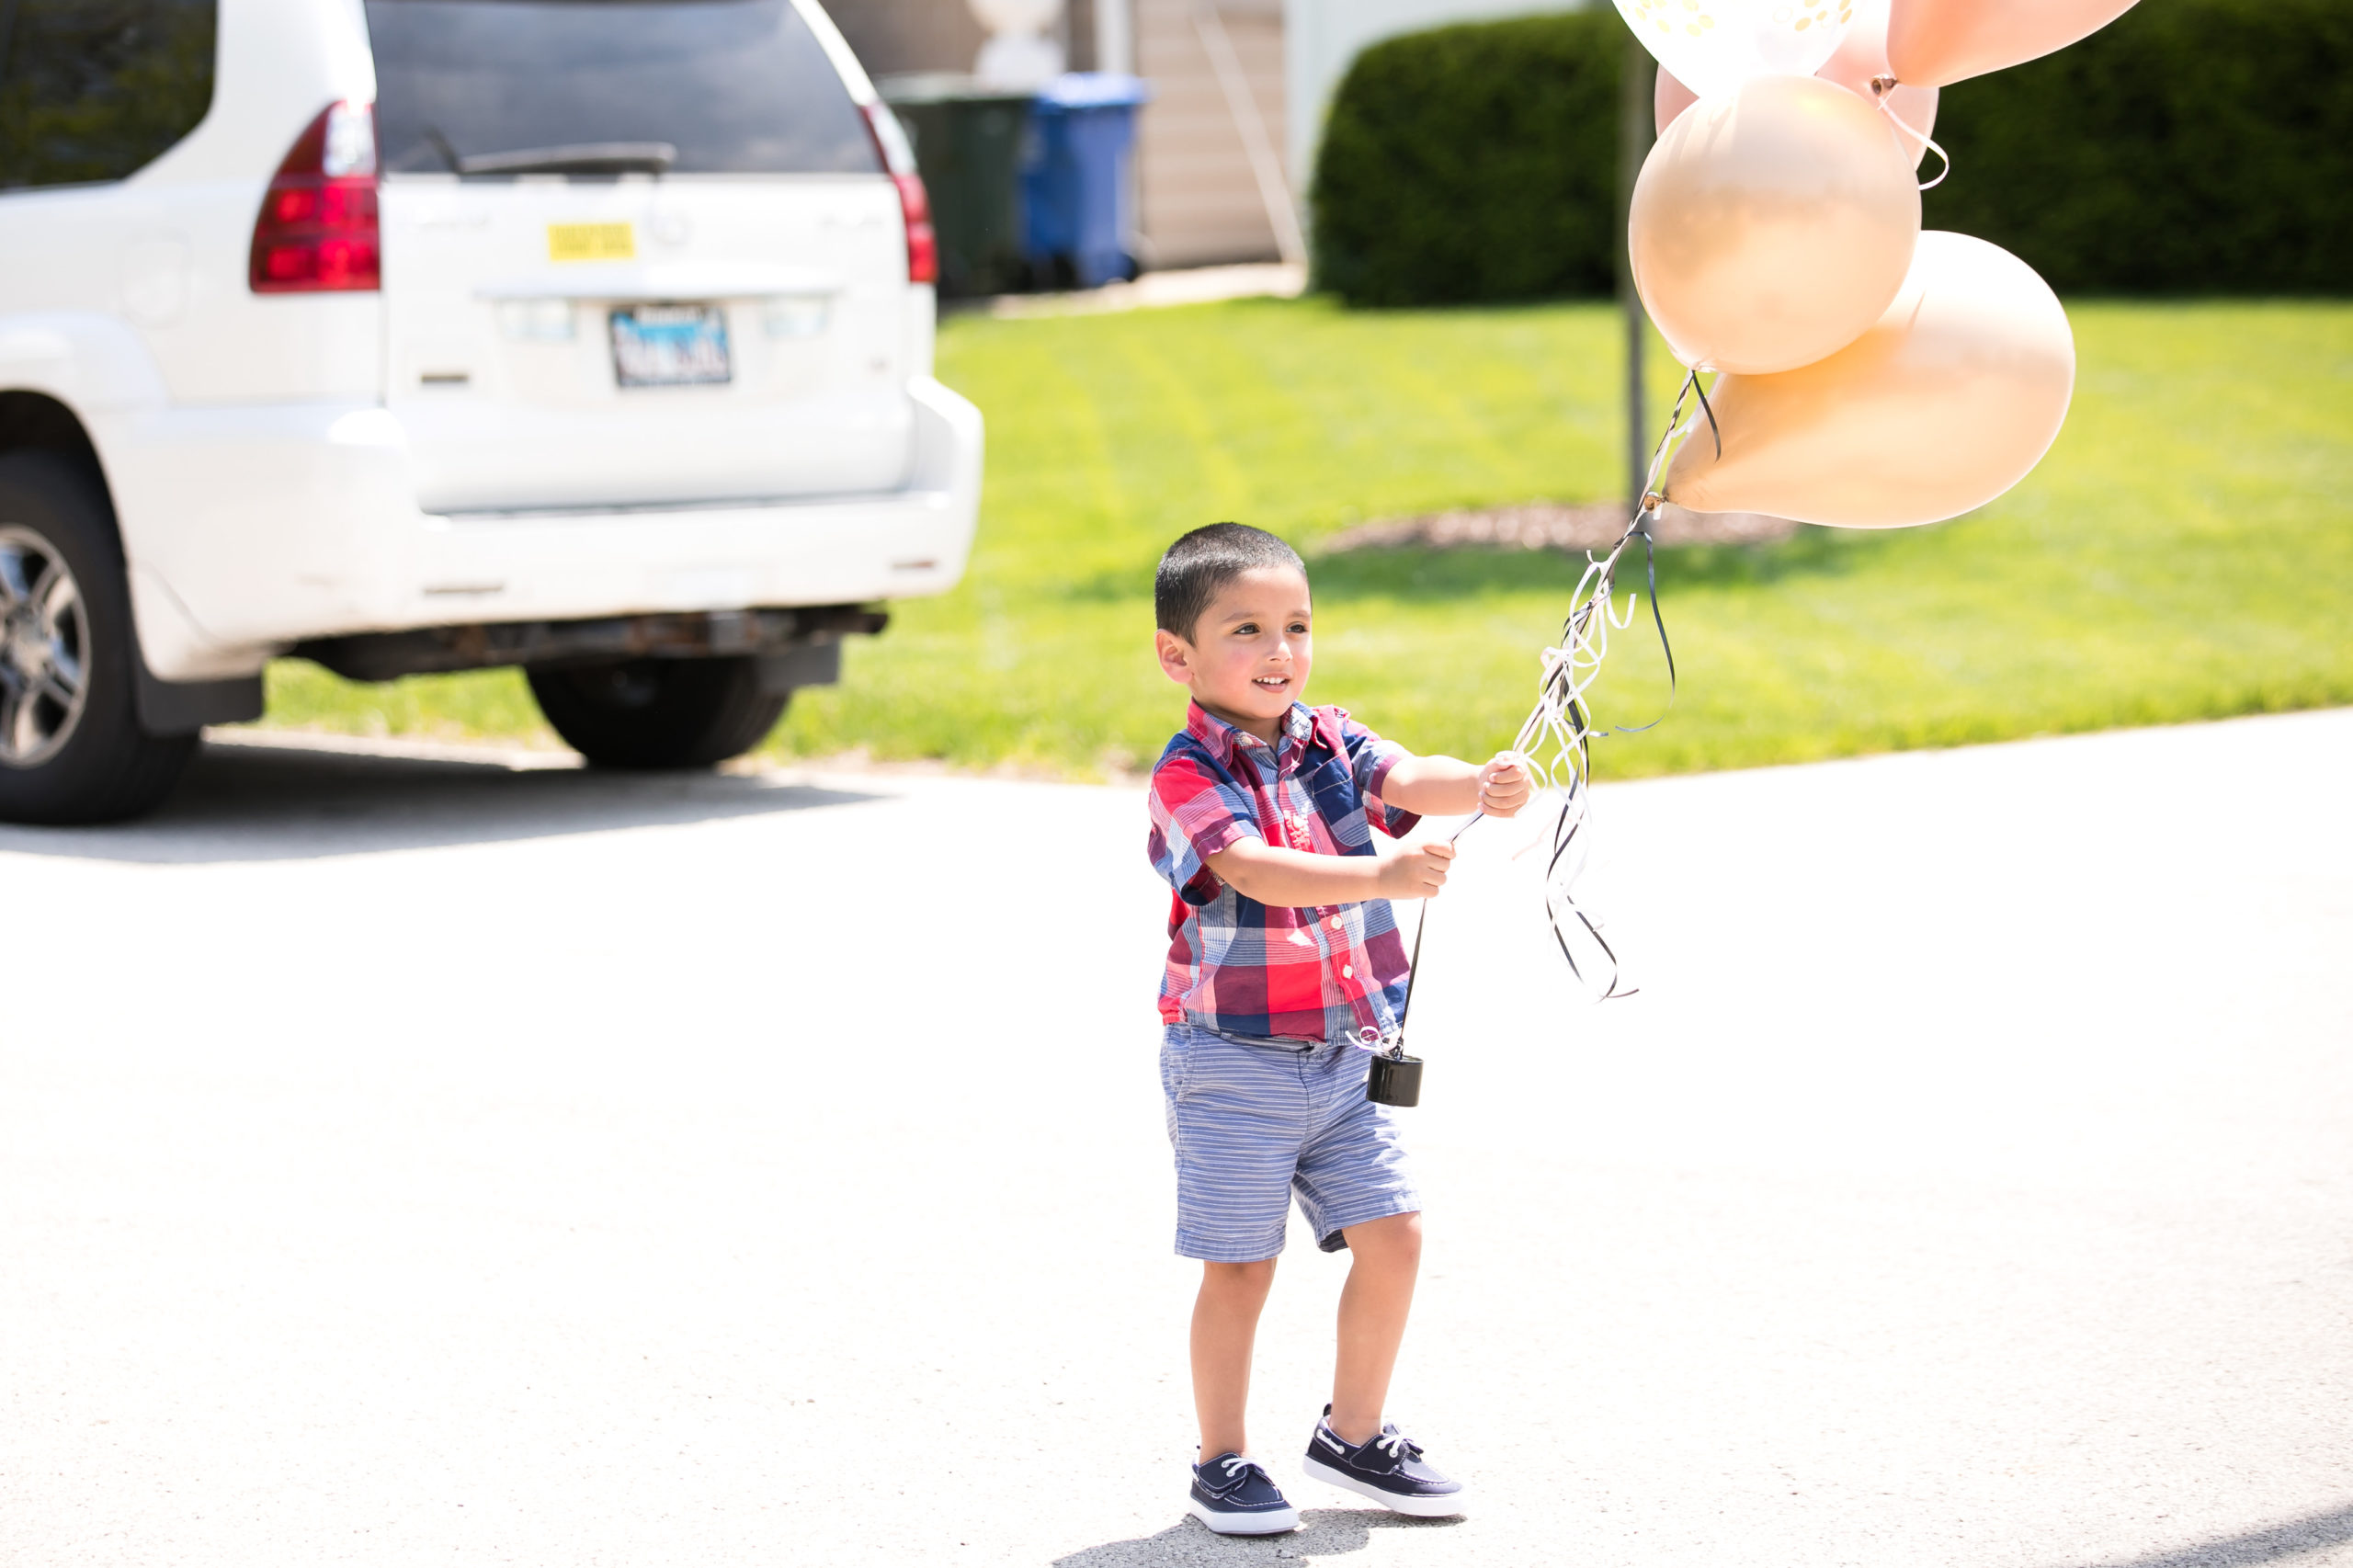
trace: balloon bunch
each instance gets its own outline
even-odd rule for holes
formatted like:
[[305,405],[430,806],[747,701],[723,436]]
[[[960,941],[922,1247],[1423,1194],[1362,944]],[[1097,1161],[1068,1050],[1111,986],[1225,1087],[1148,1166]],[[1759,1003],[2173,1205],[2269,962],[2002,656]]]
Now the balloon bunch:
[[[1832,526],[1883,528],[1936,522],[1980,507],[2024,478],[2055,439],[2072,398],[2073,335],[2058,299],[2026,264],[1993,244],[1959,233],[1922,231],[1918,166],[1928,153],[1940,86],[2049,53],[2106,25],[2135,0],[1614,0],[1661,67],[1654,102],[1659,133],[1629,204],[1629,257],[1642,303],[1688,373],[1650,465],[1638,514],[1610,551],[1590,553],[1557,644],[1544,651],[1538,699],[1513,744],[1556,806],[1544,886],[1549,916],[1563,958],[1597,1000],[1631,994],[1599,925],[1574,896],[1590,817],[1591,744],[1601,733],[1588,699],[1613,631],[1631,626],[1636,605],[1612,612],[1617,571],[1638,537],[1650,559],[1652,525],[1667,501],[1699,512],[1750,512]],[[1375,1040],[1399,1082],[1374,1078],[1371,1098],[1415,1104],[1421,1062],[1403,1053],[1403,1017],[1393,1036]],[[1663,648],[1654,570],[1649,586]]]
[[1984,505],[2025,477],[2056,437],[2073,394],[2073,335],[2056,296],[2025,263],[1986,242],[1922,228],[1917,167],[1928,151],[1940,86],[2049,53],[2107,24],[2134,0],[1616,0],[1618,9],[1661,63],[1654,105],[1661,136],[1644,164],[1629,208],[1629,255],[1640,299],[1677,358],[1694,373],[1719,372],[1709,399],[1714,438],[1680,445],[1654,489],[1691,511],[1759,513],[1837,527],[1888,528],[1939,521]]

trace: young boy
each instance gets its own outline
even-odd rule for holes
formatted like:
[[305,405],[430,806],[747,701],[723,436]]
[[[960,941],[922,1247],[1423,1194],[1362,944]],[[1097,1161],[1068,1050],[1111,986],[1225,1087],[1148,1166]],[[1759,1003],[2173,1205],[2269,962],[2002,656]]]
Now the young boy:
[[1421,1210],[1391,1109],[1366,1100],[1370,1043],[1397,1028],[1408,963],[1389,900],[1435,897],[1454,854],[1444,842],[1376,849],[1374,832],[1400,840],[1424,814],[1514,814],[1529,796],[1529,773],[1508,754],[1481,767],[1447,756],[1415,756],[1333,709],[1303,705],[1313,658],[1310,588],[1301,558],[1276,536],[1225,522],[1190,531],[1168,549],[1155,575],[1156,645],[1162,669],[1192,694],[1185,729],[1172,739],[1152,775],[1150,856],[1176,892],[1159,1007],[1165,1027],[1161,1069],[1178,1180],[1177,1253],[1204,1263],[1191,1328],[1191,1369],[1201,1437],[1189,1512],[1220,1534],[1268,1534],[1298,1528],[1299,1514],[1247,1448],[1245,1417],[1255,1329],[1273,1277],[1292,1191],[1321,1248],[1353,1254],[1340,1304],[1333,1396],[1309,1441],[1305,1471],[1408,1515],[1461,1513],[1465,1494],[1382,1415],[1420,1260]]

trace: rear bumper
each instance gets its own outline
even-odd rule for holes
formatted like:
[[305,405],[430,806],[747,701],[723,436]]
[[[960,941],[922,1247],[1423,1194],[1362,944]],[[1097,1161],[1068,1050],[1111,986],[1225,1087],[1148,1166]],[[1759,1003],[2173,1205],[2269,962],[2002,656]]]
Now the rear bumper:
[[131,569],[142,647],[155,676],[182,682],[248,674],[296,642],[362,632],[517,621],[553,621],[648,613],[863,603],[946,592],[961,579],[975,529],[983,460],[982,415],[970,403],[926,377],[913,383],[916,445],[907,488],[877,495],[656,506],[434,516],[415,506],[403,427],[384,408],[334,405],[167,412],[133,419],[105,444]]

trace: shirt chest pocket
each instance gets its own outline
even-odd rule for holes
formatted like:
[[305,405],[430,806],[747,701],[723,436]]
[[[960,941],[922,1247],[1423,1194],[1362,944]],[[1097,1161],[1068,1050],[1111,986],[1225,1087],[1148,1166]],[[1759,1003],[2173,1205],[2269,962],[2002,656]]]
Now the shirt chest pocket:
[[1301,780],[1316,813],[1324,822],[1337,851],[1349,854],[1371,853],[1370,835],[1365,822],[1364,808],[1347,759],[1342,756],[1327,758]]

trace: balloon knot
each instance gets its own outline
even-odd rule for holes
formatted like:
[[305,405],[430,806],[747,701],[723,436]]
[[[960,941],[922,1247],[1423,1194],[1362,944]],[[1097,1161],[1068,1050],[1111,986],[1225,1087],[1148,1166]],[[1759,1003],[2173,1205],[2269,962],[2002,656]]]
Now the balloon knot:
[[1871,78],[1870,85],[1876,97],[1883,97],[1899,85],[1896,77],[1891,74],[1882,74]]

